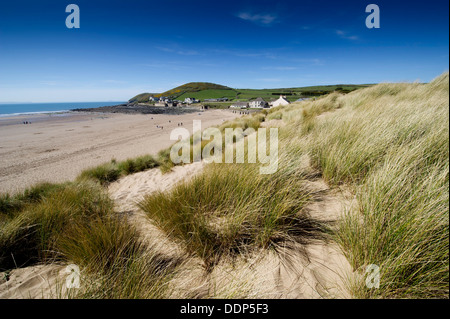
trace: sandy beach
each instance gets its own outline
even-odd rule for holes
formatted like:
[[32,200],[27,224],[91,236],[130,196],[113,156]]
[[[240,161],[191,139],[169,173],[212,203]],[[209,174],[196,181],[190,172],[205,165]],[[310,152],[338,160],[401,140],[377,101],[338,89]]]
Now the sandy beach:
[[[170,133],[173,128],[177,128],[180,121],[191,133],[193,120],[202,120],[202,128],[220,124],[224,121],[240,116],[227,110],[209,110],[201,112],[179,115],[158,115],[97,113],[37,114],[5,117],[0,118],[0,193],[8,192],[13,193],[20,191],[40,181],[61,182],[72,180],[84,169],[109,161],[113,158],[121,160],[147,154],[154,154],[174,143],[170,138]],[[22,124],[28,120],[31,124]],[[163,129],[156,127],[163,125]]]

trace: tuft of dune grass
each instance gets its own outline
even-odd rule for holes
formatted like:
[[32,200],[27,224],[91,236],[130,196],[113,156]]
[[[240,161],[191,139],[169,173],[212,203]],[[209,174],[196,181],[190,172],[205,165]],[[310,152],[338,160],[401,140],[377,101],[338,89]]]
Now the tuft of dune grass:
[[311,197],[303,184],[302,174],[286,171],[277,175],[259,175],[259,165],[245,163],[243,164],[211,164],[205,167],[204,172],[189,181],[180,183],[168,192],[156,192],[147,196],[138,205],[166,233],[183,244],[187,251],[202,258],[207,269],[211,269],[222,257],[231,257],[237,254],[244,254],[257,248],[277,248],[277,244],[291,242],[306,242],[322,237],[325,226],[311,218],[302,210]]
[[59,254],[66,260],[76,264],[82,269],[81,286],[76,292],[71,292],[68,297],[86,299],[116,299],[169,298],[171,289],[170,281],[176,273],[179,260],[162,255],[147,244],[144,244],[138,231],[124,217],[114,216],[104,216],[87,221],[79,221],[70,226],[63,237],[59,239],[57,246]]
[[126,219],[113,212],[113,203],[104,189],[97,183],[90,181],[59,184],[42,184],[27,190],[22,194],[11,197],[17,204],[14,208],[14,213],[2,211],[2,218],[0,222],[0,270],[6,270],[38,264],[55,263],[74,264],[81,268],[81,288],[74,290],[69,290],[60,297],[79,298],[166,298],[170,295],[170,280],[176,272],[180,261],[160,254],[143,242],[139,233]]
[[60,259],[57,247],[59,239],[63,237],[70,226],[78,220],[88,220],[112,213],[112,202],[101,187],[95,184],[83,182],[63,184],[49,192],[32,205],[26,205],[23,210],[3,220],[1,225],[0,240],[0,269],[7,269]]
[[107,163],[94,167],[85,170],[79,175],[77,179],[80,180],[91,179],[99,182],[103,185],[106,185],[115,181],[124,176],[149,169],[160,166],[162,163],[150,155],[145,155],[132,159],[128,159],[124,161],[120,162],[113,160],[111,162]]
[[125,175],[133,174],[134,173],[143,171],[159,166],[160,164],[153,156],[149,155],[143,155],[145,156],[141,156],[134,159],[128,159],[125,161],[121,162],[117,164],[118,169]]
[[26,206],[35,204],[40,202],[44,198],[50,194],[55,190],[63,186],[60,184],[56,184],[44,182],[45,183],[39,183],[25,190],[21,193],[13,195],[6,193],[4,194],[0,194],[0,221],[5,218],[12,217],[14,216],[14,214],[24,209]]

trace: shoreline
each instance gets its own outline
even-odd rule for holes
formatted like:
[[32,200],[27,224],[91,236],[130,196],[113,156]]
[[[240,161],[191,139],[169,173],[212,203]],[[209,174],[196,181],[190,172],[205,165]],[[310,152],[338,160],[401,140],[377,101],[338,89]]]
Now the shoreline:
[[[167,114],[131,114],[87,112],[74,112],[55,115],[44,114],[24,115],[0,118],[0,193],[17,193],[39,182],[47,181],[56,183],[74,180],[82,170],[108,162],[112,159],[123,160],[147,154],[155,154],[159,151],[172,145],[175,141],[170,140],[170,132],[180,123],[192,133],[192,126],[193,120],[202,120],[202,128],[221,124],[226,120],[230,120],[240,116],[227,110],[201,110],[196,112],[179,115]],[[23,121],[31,121],[32,124],[23,124]]]
[[16,125],[22,125],[24,121],[32,122],[30,124],[40,123],[50,121],[50,122],[58,120],[65,121],[74,121],[78,119],[82,119],[87,116],[93,117],[95,116],[103,115],[103,117],[107,117],[107,114],[101,113],[96,114],[92,112],[73,112],[69,110],[68,111],[42,112],[30,113],[12,114],[4,116],[0,116],[0,128],[5,126]]
[[0,114],[0,118],[18,116],[22,116],[40,114],[51,114],[68,113],[72,111],[70,110],[61,110],[57,111],[45,111],[27,112],[10,113],[6,114]]
[[0,103],[0,117],[5,117],[21,115],[43,114],[48,113],[56,113],[67,112],[73,109],[92,108],[100,107],[105,106],[113,106],[128,103],[124,101],[101,101],[99,102],[41,102],[31,103],[33,102],[25,103]]
[[83,112],[106,113],[111,113],[134,114],[167,114],[178,115],[196,112],[203,111],[200,107],[173,107],[155,106],[143,104],[133,104],[126,104],[122,104],[110,106],[106,106],[91,108],[72,109],[71,112]]

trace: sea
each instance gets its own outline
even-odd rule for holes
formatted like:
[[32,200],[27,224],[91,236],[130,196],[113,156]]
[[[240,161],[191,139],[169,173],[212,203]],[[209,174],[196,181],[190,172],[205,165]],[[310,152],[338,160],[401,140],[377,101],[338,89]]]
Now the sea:
[[0,117],[19,115],[28,114],[51,113],[66,112],[72,109],[92,108],[106,106],[111,106],[126,103],[125,101],[109,101],[107,102],[75,102],[53,103],[23,103],[4,104],[0,103]]

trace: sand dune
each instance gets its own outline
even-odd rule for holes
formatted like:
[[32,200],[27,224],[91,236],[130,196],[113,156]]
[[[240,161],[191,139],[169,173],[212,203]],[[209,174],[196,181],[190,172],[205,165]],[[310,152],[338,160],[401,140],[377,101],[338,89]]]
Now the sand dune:
[[[192,297],[228,297],[231,292],[236,297],[242,296],[260,298],[349,298],[350,296],[346,288],[347,279],[352,270],[347,260],[335,244],[320,242],[304,246],[300,244],[294,247],[282,247],[278,253],[262,250],[232,261],[226,260],[219,263],[209,275],[205,273],[200,259],[190,256],[184,264],[184,269],[173,281],[175,298]],[[162,174],[158,168],[127,176],[109,185],[110,196],[115,200],[117,211],[127,215],[131,223],[137,226],[143,236],[163,254],[173,257],[183,258],[183,248],[171,240],[160,230],[153,223],[136,205],[145,195],[155,191],[166,191],[181,181],[186,180],[200,173],[206,164],[199,162],[175,167],[170,173]],[[318,219],[337,220],[352,203],[352,199],[339,191],[332,191],[322,179],[309,182],[310,192],[319,194],[313,202],[306,207],[309,214]]]
[[[272,251],[261,250],[244,257],[240,257],[232,261],[223,260],[209,273],[205,273],[201,259],[186,255],[181,245],[173,241],[153,224],[151,220],[135,205],[145,195],[155,191],[167,191],[179,182],[184,181],[200,173],[207,163],[197,162],[192,164],[174,167],[172,171],[163,175],[158,168],[126,176],[111,184],[107,190],[115,203],[117,212],[128,216],[129,221],[139,229],[144,239],[150,242],[153,248],[168,256],[184,259],[183,268],[173,280],[174,297],[179,298],[206,297],[226,297],[283,298],[349,298],[345,283],[352,271],[348,262],[335,244],[319,242],[305,246],[300,245],[281,248],[277,254]],[[64,281],[63,266],[55,265],[40,265],[13,270],[8,279],[0,283],[0,298],[53,298],[60,297],[61,285]],[[318,218],[337,219],[351,203],[351,199],[338,192],[330,190],[324,181],[319,179],[310,183],[310,190],[321,195],[306,208],[311,215]]]

